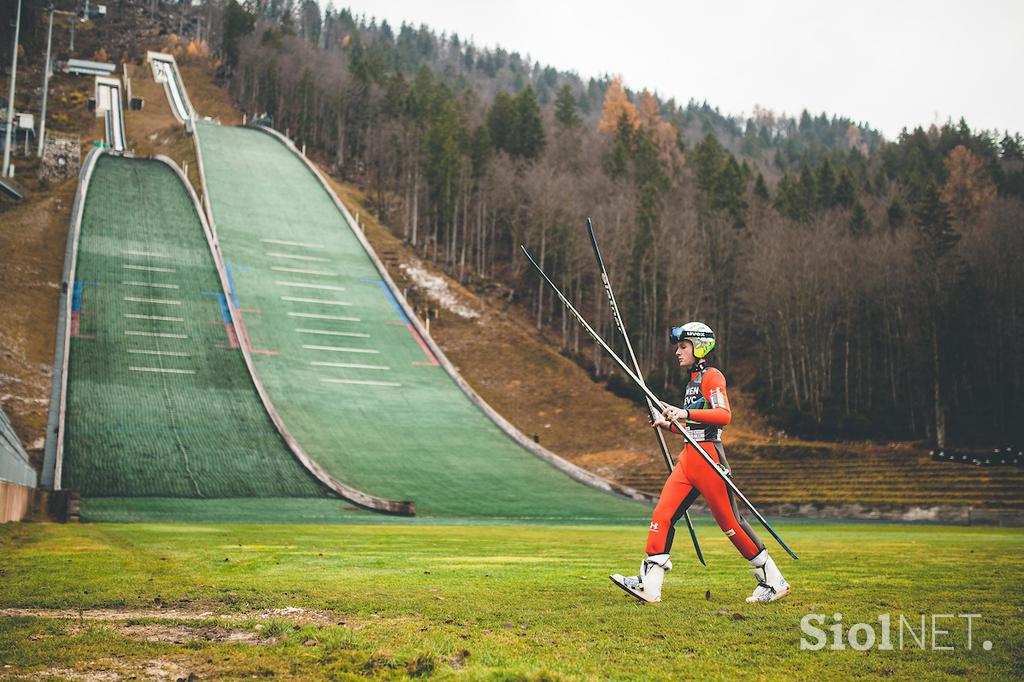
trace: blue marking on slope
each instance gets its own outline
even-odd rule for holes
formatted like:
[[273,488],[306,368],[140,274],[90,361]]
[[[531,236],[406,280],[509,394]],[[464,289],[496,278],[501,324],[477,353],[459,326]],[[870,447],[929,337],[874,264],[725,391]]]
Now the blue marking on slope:
[[81,300],[83,292],[85,286],[97,286],[97,283],[93,281],[75,281],[73,288],[72,305],[72,312],[79,312],[81,307]]
[[219,292],[207,292],[205,291],[200,293],[204,296],[212,296],[217,298],[222,317],[222,321],[226,324],[230,324],[231,320],[230,311],[228,307],[226,298],[224,294]]
[[407,316],[391,290],[383,280],[378,278],[367,278],[365,277],[360,280],[367,284],[379,286],[383,291],[392,305],[394,309],[404,324],[411,324],[411,320]]
[[248,268],[248,266],[241,266],[230,264],[226,264],[225,267],[229,288],[229,292],[232,304],[236,309],[240,307],[238,300],[232,273],[234,269],[243,270]]

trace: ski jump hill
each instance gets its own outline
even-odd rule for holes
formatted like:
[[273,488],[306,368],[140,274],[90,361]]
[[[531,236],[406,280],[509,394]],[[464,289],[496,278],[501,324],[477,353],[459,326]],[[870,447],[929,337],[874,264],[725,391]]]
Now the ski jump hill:
[[[646,518],[643,495],[591,475],[536,445],[489,408],[462,379],[425,332],[349,214],[317,171],[287,139],[270,129],[234,128],[190,119],[201,175],[202,206],[182,172],[169,159],[130,159],[95,150],[83,166],[65,263],[66,298],[59,333],[51,424],[43,486],[80,492],[83,520],[308,521],[384,520],[398,516],[521,521],[613,522]],[[186,97],[177,69],[161,64],[171,107]]]

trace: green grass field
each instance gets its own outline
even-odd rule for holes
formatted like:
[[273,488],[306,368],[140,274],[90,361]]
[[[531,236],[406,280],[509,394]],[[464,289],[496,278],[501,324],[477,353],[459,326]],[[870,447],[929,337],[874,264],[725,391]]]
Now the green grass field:
[[[606,575],[636,568],[645,535],[644,527],[603,526],[253,525],[111,524],[3,526],[0,533],[0,676],[6,678],[228,678],[345,679],[414,676],[475,679],[843,679],[859,676],[923,679],[949,677],[1020,679],[1024,673],[1024,605],[1019,582],[1024,536],[1020,530],[909,525],[780,523],[780,530],[803,559],[798,564],[773,551],[795,589],[790,598],[769,607],[744,603],[753,581],[725,538],[705,520],[698,524],[709,566],[697,565],[684,534],[679,540],[662,604],[640,605],[612,586]],[[800,650],[800,618],[809,613],[827,614],[826,628],[839,611],[844,625],[871,623],[880,637],[879,614],[892,614],[893,651]],[[954,650],[921,650],[907,632],[901,651],[895,625],[902,613],[918,632],[921,614],[974,614],[971,649],[967,650],[966,619],[939,620],[936,643]]]

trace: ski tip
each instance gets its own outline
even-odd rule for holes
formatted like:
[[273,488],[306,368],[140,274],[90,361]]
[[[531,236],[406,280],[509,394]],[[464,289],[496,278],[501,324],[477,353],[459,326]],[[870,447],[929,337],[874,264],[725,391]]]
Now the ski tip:
[[586,219],[586,221],[588,228],[593,229],[592,221],[590,217],[588,216]]

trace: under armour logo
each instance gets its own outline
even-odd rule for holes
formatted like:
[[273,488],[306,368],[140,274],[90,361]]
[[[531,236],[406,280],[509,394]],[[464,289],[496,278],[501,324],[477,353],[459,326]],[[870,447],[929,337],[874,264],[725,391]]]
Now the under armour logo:
[[659,523],[657,522],[652,522],[650,526],[650,530],[653,532],[658,532],[659,530]]

